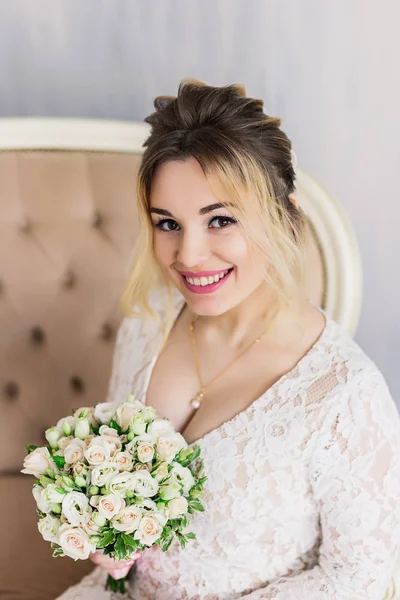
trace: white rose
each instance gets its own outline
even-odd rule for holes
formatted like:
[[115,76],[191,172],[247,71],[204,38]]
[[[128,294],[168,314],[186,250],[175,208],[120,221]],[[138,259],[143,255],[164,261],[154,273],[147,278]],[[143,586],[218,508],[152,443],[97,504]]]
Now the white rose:
[[58,448],[62,450],[65,450],[72,441],[74,441],[75,438],[71,437],[73,436],[69,436],[67,437],[63,437],[58,440]]
[[46,487],[43,491],[43,495],[50,504],[53,503],[62,503],[62,502],[64,498],[65,494],[59,492],[57,489],[58,486],[55,484],[50,484],[46,486]]
[[64,451],[64,457],[67,464],[72,464],[83,461],[85,450],[85,445],[83,441],[79,439],[74,439],[67,447]]
[[55,466],[52,460],[49,452],[47,448],[41,447],[34,450],[24,458],[22,473],[32,475],[39,479],[41,475],[45,475],[48,468],[54,470]]
[[166,435],[171,435],[175,433],[175,430],[172,424],[169,420],[165,418],[157,417],[153,422],[149,424],[147,431],[148,434],[156,434],[157,436]]
[[127,431],[131,422],[132,418],[138,414],[138,408],[135,403],[124,402],[126,403],[121,403],[116,412],[116,421],[121,428],[123,432]]
[[165,525],[167,521],[165,516],[158,513],[149,513],[142,518],[138,528],[134,534],[134,538],[139,540],[143,544],[147,546],[151,546],[160,536]]
[[96,436],[94,434],[90,434],[83,440],[85,444],[85,447],[88,448],[91,442]]
[[155,477],[158,482],[162,481],[164,479],[169,476],[168,465],[168,463],[164,462],[163,462],[153,471],[152,472],[152,476]]
[[195,480],[190,469],[186,467],[184,467],[180,464],[176,462],[172,462],[172,469],[170,474],[173,480],[174,480],[182,486],[183,490],[183,495],[188,495],[191,489],[195,484]]
[[152,461],[153,457],[154,457],[155,451],[154,447],[152,445],[145,442],[142,442],[138,444],[137,448],[137,452],[138,460],[143,463]]
[[185,497],[180,497],[171,500],[168,504],[168,516],[172,519],[187,513],[188,509],[188,503]]
[[94,412],[94,416],[100,423],[108,425],[111,420],[114,416],[117,409],[120,403],[116,401],[114,402],[110,402],[100,403],[95,407]]
[[81,559],[83,560],[88,559],[90,554],[96,550],[95,545],[90,542],[88,534],[80,527],[74,527],[68,524],[65,524],[60,527],[59,534],[59,543],[65,554],[66,555],[74,559]]
[[64,495],[62,503],[62,512],[72,526],[77,526],[88,520],[90,517],[91,510],[89,506],[88,498],[81,492],[74,491]]
[[119,472],[111,477],[107,483],[106,486],[108,492],[120,496],[124,496],[127,490],[133,490],[134,485],[135,483],[134,474],[129,472]]
[[57,422],[56,427],[62,430],[65,436],[70,436],[73,431],[75,426],[76,420],[77,419],[73,416],[68,416],[61,419]]
[[32,493],[36,502],[38,509],[43,513],[47,513],[51,512],[51,508],[49,500],[45,497],[45,489],[44,489],[37,485],[32,488]]
[[119,470],[126,471],[130,470],[132,467],[132,458],[129,452],[125,451],[120,451],[115,454],[112,460],[117,466]]
[[74,433],[75,437],[80,439],[83,440],[89,435],[91,430],[89,422],[87,418],[79,418],[76,424]]
[[145,422],[148,423],[154,420],[156,416],[156,412],[154,408],[145,406],[141,414]]
[[159,485],[156,479],[146,470],[138,470],[131,474],[132,476],[131,490],[135,492],[138,496],[149,497],[156,495],[159,489]]
[[116,516],[125,506],[124,500],[119,496],[111,494],[107,495],[101,496],[100,495],[98,503],[98,510],[99,514],[109,520]]
[[180,497],[181,495],[181,487],[178,482],[173,482],[173,483],[166,485],[164,485],[160,486],[160,497],[165,500],[169,500]]
[[48,515],[38,521],[38,528],[44,540],[51,542],[58,543],[59,535],[60,524],[60,520],[56,517]]
[[99,429],[99,435],[102,436],[108,436],[116,438],[119,438],[119,435],[117,431],[113,428],[106,425],[102,425]]
[[45,435],[46,439],[51,447],[54,449],[58,449],[58,441],[62,436],[63,435],[62,430],[56,427],[51,427],[45,431]]
[[142,509],[138,506],[134,505],[130,505],[122,510],[117,516],[113,518],[112,523],[113,527],[119,531],[127,533],[131,533],[137,529],[141,520],[143,513]]
[[111,462],[107,462],[97,467],[94,467],[91,473],[91,485],[97,486],[101,488],[106,485],[109,480],[115,475],[119,473],[117,466]]
[[142,415],[143,414],[138,414],[132,418],[130,426],[130,430],[131,434],[140,435],[144,434],[146,431],[147,424],[144,419]]
[[169,463],[173,460],[178,452],[183,448],[187,447],[187,443],[181,434],[177,433],[173,433],[175,434],[165,436],[165,435],[160,436],[158,440],[156,445],[156,449],[158,454],[158,458],[165,461]]
[[110,456],[110,446],[104,438],[99,437],[95,437],[90,443],[84,454],[89,464],[93,466],[98,466],[105,462],[109,462]]

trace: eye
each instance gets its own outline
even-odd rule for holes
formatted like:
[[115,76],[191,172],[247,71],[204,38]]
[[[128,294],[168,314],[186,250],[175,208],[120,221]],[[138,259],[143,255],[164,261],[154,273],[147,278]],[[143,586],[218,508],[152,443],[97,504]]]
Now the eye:
[[169,232],[174,231],[178,231],[180,228],[179,224],[174,220],[172,219],[161,219],[161,220],[153,224],[154,227],[161,230],[162,231]]
[[234,218],[225,216],[215,216],[210,222],[208,227],[212,226],[212,228],[219,229],[225,228],[237,223],[237,222]]

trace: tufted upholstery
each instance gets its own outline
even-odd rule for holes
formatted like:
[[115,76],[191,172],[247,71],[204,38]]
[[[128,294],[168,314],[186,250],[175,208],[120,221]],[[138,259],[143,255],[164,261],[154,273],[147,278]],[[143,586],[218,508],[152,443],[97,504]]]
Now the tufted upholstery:
[[[90,563],[52,558],[50,545],[42,540],[37,530],[37,517],[30,489],[34,479],[19,474],[25,452],[24,443],[43,444],[43,431],[75,408],[103,401],[106,393],[116,332],[122,318],[119,302],[127,276],[129,259],[137,231],[135,212],[135,181],[140,157],[137,153],[69,151],[0,152],[0,445],[0,513],[4,535],[0,547],[0,598],[6,600],[50,600],[92,568]],[[305,285],[311,300],[323,305],[324,289],[324,272],[318,245],[310,234]]]
[[[110,371],[115,335],[122,317],[119,302],[127,276],[129,260],[137,229],[135,214],[135,184],[139,158],[138,154],[75,152],[2,152],[0,155],[0,490],[0,516],[9,516],[6,529],[9,542],[0,544],[0,597],[5,600],[23,599],[42,600],[53,598],[92,567],[89,563],[75,563],[68,559],[52,559],[49,544],[43,541],[36,528],[37,516],[30,490],[34,478],[18,475],[25,452],[24,443],[42,444],[44,430],[77,407],[97,403],[105,398]],[[21,558],[17,576],[16,557]]]

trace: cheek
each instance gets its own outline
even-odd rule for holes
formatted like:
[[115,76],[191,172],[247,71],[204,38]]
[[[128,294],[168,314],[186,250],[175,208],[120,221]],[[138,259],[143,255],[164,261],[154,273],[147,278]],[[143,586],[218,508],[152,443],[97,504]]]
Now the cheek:
[[153,240],[153,249],[154,255],[158,263],[165,267],[167,267],[171,265],[173,261],[173,257],[175,256],[175,243],[171,237],[155,232]]

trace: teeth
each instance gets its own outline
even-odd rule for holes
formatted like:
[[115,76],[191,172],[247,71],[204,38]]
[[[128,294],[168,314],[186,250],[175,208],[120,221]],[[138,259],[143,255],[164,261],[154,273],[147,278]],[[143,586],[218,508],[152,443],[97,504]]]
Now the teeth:
[[217,282],[221,279],[226,276],[229,271],[230,270],[227,270],[223,272],[222,273],[211,276],[198,278],[186,277],[184,278],[192,285],[199,286],[203,286],[210,285],[215,282]]

